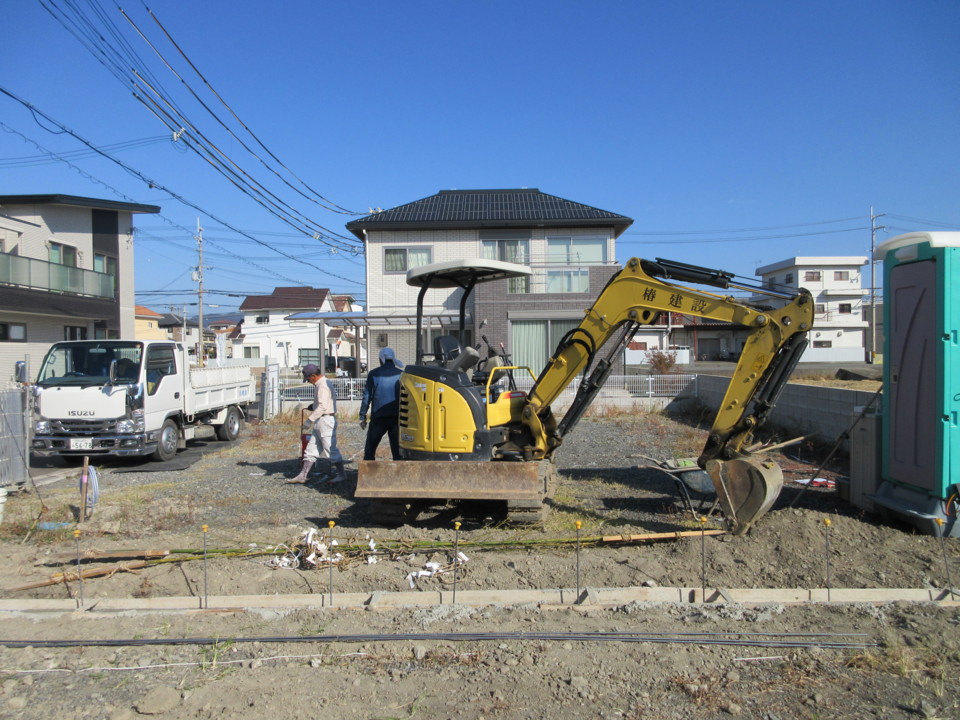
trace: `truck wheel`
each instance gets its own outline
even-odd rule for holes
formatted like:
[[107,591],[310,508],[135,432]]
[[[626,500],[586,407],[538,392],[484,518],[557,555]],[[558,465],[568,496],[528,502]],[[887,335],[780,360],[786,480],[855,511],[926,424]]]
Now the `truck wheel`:
[[216,432],[217,436],[220,441],[229,442],[237,439],[241,431],[243,423],[241,413],[235,406],[231,406],[227,411],[227,415],[223,424],[216,426]]
[[176,456],[178,446],[179,432],[177,424],[171,419],[167,419],[160,430],[157,448],[151,458],[156,461],[163,462],[169,461]]

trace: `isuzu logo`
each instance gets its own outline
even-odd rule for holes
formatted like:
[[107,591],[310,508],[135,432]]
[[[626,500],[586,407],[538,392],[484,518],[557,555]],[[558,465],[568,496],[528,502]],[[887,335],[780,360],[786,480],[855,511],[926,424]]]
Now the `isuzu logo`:
[[90,410],[70,410],[67,412],[68,416],[76,417],[83,416],[94,416],[94,411]]

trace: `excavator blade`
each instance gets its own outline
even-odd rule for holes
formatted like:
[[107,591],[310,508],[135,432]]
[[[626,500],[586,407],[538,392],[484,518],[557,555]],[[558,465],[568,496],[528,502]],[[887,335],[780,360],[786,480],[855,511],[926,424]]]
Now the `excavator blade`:
[[778,497],[783,484],[782,470],[773,460],[743,456],[727,460],[710,459],[705,466],[713,482],[722,509],[733,534],[740,535],[746,533],[753,524],[768,511]]

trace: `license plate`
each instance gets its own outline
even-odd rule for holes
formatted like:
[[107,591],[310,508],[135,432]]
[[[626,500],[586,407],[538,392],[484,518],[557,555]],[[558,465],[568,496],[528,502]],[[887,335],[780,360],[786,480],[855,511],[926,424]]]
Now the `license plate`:
[[93,439],[70,439],[70,450],[89,450],[93,448]]

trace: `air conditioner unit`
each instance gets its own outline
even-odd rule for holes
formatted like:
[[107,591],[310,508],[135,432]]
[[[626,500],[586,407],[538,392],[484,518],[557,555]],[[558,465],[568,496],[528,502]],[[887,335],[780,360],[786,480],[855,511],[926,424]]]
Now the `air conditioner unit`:
[[388,333],[379,333],[377,341],[379,347],[388,347]]

